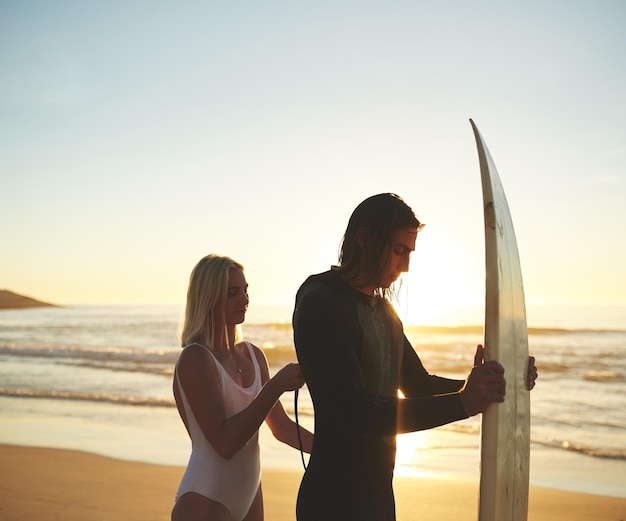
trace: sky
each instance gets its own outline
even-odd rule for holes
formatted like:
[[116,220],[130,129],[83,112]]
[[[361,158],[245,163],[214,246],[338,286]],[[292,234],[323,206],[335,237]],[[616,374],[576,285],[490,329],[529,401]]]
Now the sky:
[[440,2],[420,1],[212,2],[208,1],[0,1],[0,287],[58,304],[183,303],[190,271],[200,258],[209,253],[227,254],[244,264],[253,304],[290,304],[303,279],[336,263],[340,240],[352,210],[366,197],[381,192],[399,193],[425,224],[401,291],[406,303],[404,320],[417,324],[442,310],[484,302],[484,229],[478,158],[469,119],[473,119],[487,143],[505,189],[517,236],[527,303],[534,305],[626,305],[626,271],[626,3],[619,1]]

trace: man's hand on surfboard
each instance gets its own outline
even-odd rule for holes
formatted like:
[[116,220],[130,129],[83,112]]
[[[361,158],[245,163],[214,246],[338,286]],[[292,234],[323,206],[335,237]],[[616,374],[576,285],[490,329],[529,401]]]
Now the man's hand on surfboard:
[[538,377],[538,373],[537,369],[535,365],[535,359],[533,356],[529,356],[528,359],[527,380],[526,383],[527,390],[531,390],[535,387],[536,381]]
[[504,369],[501,364],[495,361],[484,362],[484,349],[482,345],[478,345],[474,361],[474,366],[467,379],[464,386],[460,392],[460,396],[465,410],[469,417],[481,413],[493,402],[503,402],[506,391],[506,382],[504,378]]

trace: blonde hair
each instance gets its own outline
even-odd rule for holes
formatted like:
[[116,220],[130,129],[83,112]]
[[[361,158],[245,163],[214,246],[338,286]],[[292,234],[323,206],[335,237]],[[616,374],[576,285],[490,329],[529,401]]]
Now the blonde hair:
[[[226,334],[225,303],[228,293],[229,274],[231,269],[237,269],[243,272],[243,266],[230,258],[213,254],[209,254],[200,260],[191,272],[187,294],[186,308],[181,331],[181,343],[183,347],[193,343],[198,343],[211,349],[215,347],[216,341],[222,333],[228,343],[228,335]],[[241,328],[237,325],[235,331],[235,344],[241,341]]]

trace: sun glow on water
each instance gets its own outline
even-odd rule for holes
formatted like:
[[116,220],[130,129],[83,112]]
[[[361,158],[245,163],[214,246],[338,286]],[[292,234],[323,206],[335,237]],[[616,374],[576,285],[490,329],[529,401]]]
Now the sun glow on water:
[[396,436],[396,473],[402,473],[402,469],[409,468],[416,468],[415,464],[418,458],[418,451],[428,448],[427,435],[426,431],[421,431],[408,434],[403,434]]

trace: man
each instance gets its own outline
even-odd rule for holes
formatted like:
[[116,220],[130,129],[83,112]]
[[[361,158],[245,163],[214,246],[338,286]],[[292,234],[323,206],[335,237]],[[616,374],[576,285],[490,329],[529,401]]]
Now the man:
[[373,196],[362,202],[353,212],[344,235],[338,264],[329,271],[309,277],[298,291],[293,319],[295,345],[302,372],[308,386],[315,410],[315,432],[311,457],[300,487],[297,504],[297,521],[395,521],[395,507],[392,483],[395,460],[395,434],[428,429],[466,418],[484,411],[492,402],[503,402],[506,385],[503,366],[496,362],[484,362],[482,345],[477,348],[474,367],[466,380],[452,380],[428,374],[403,332],[403,326],[388,299],[392,285],[402,273],[407,271],[418,233],[423,226],[406,203],[397,195],[387,193]]

